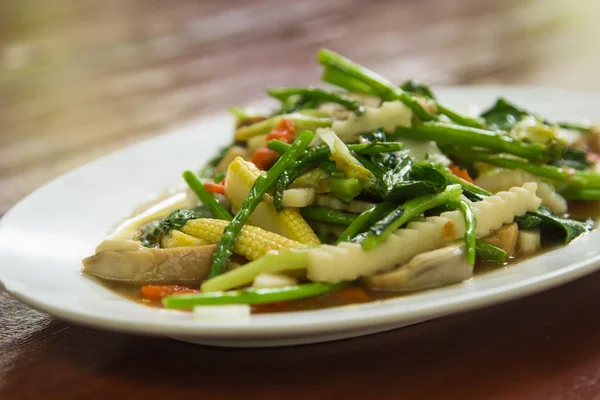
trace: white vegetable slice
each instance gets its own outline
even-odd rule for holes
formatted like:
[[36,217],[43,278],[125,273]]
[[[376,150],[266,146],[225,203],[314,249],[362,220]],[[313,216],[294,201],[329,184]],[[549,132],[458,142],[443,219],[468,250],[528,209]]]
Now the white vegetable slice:
[[193,310],[193,318],[197,320],[224,321],[237,321],[241,322],[250,321],[251,315],[251,310],[249,305],[245,304],[237,304],[235,305],[226,305],[204,306],[196,306]]
[[363,182],[368,181],[372,176],[371,172],[362,165],[350,152],[346,145],[336,134],[332,129],[326,128],[319,128],[317,131],[317,135],[326,143],[330,150],[330,157],[335,163],[338,170],[343,172],[346,177],[351,178],[355,178]]
[[366,201],[354,200],[349,203],[346,203],[332,196],[322,195],[317,195],[315,201],[317,205],[338,210],[341,210],[353,213],[362,213],[370,208],[376,204],[367,202]]
[[261,273],[254,279],[252,287],[257,288],[277,288],[295,285],[297,284],[297,280],[290,276],[284,274],[278,273]]
[[541,236],[539,230],[532,229],[530,230],[521,230],[519,233],[518,244],[519,252],[527,254],[532,253],[538,250],[541,246]]
[[315,197],[315,190],[311,188],[291,188],[283,191],[282,201],[283,207],[305,207],[310,205],[314,203]]
[[[417,254],[439,248],[464,235],[464,221],[460,211],[450,211],[435,217],[429,217],[421,222],[412,222],[389,237],[372,251],[364,251],[359,244],[345,242],[337,246],[323,245],[309,252],[308,278],[314,281],[337,282],[344,280],[354,280],[361,276],[367,276],[407,262]],[[528,183],[520,187],[515,187],[506,192],[502,192],[471,205],[477,220],[476,232],[478,237],[485,237],[504,224],[512,222],[515,216],[520,216],[529,211],[536,211],[542,201],[535,194],[537,186],[535,183]]]
[[401,156],[407,155],[415,162],[427,160],[434,163],[439,163],[446,166],[450,165],[451,161],[444,155],[434,141],[422,141],[403,138],[404,148],[400,151],[396,153]]
[[480,176],[476,181],[477,185],[487,190],[495,193],[503,190],[507,190],[512,187],[521,186],[527,182],[534,182],[538,184],[538,188],[536,193],[538,197],[542,199],[542,204],[558,214],[562,214],[567,212],[567,201],[559,194],[555,191],[553,187],[539,178],[532,174],[522,170],[501,169],[497,172]]
[[344,142],[348,143],[355,142],[360,135],[378,128],[382,128],[388,133],[392,132],[398,127],[410,127],[413,114],[411,110],[399,101],[383,102],[379,108],[366,108],[366,112],[359,116],[352,114],[345,120],[336,121],[332,124],[331,128]]

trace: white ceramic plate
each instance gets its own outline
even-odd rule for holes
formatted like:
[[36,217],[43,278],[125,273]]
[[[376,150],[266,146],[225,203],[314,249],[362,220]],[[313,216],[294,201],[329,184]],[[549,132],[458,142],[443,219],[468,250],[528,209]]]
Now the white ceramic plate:
[[[213,152],[215,147],[230,142],[233,121],[226,115],[203,119],[192,125],[142,143],[98,160],[72,172],[39,189],[11,210],[0,222],[0,280],[6,290],[20,300],[38,309],[70,321],[103,329],[167,336],[202,344],[229,346],[270,346],[313,343],[363,335],[400,327],[448,314],[502,302],[553,287],[595,271],[600,267],[600,230],[586,235],[570,245],[513,266],[478,276],[464,283],[375,303],[316,311],[253,316],[249,324],[194,321],[188,313],[150,308],[124,299],[80,274],[81,259],[90,254],[114,224],[152,194],[179,184],[182,170],[199,167]],[[600,94],[572,92],[543,88],[477,87],[439,90],[441,99],[456,108],[464,108],[472,104],[487,106],[500,94],[550,118],[574,120],[590,119],[600,121]]]

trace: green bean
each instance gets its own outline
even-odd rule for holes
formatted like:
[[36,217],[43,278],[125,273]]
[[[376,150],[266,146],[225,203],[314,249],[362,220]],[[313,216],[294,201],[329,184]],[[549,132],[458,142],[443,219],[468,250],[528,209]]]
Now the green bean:
[[436,194],[426,195],[415,198],[408,201],[394,210],[383,219],[374,225],[361,243],[364,250],[371,250],[390,236],[390,235],[404,224],[416,216],[430,209],[458,199],[462,192],[460,185],[449,185],[443,192]]
[[231,221],[233,218],[229,211],[216,199],[214,195],[205,188],[202,183],[194,173],[190,171],[185,171],[182,176],[192,190],[198,197],[200,200],[208,209],[215,218]]
[[360,214],[343,232],[336,241],[336,245],[342,242],[350,241],[359,234],[365,231],[375,222],[379,220],[394,209],[393,204],[385,202],[380,203],[372,206],[367,210]]
[[[336,53],[326,49],[320,49],[317,61],[325,67],[325,73],[322,78],[325,81],[339,86],[348,90],[358,87],[367,87],[366,91],[374,92],[383,99],[388,101],[393,100],[399,100],[412,110],[418,117],[425,121],[436,120],[436,117],[425,110],[415,97],[400,88],[378,74]],[[361,82],[356,85],[356,81]]]
[[354,100],[339,93],[329,91],[322,89],[308,87],[310,88],[276,88],[268,89],[267,93],[271,96],[281,101],[284,101],[291,96],[300,96],[307,99],[315,100],[319,102],[328,102],[337,103],[354,112],[359,115],[364,113],[365,109],[360,101]]
[[315,206],[308,206],[300,209],[302,216],[307,219],[318,222],[326,223],[331,225],[348,226],[356,219],[356,215],[328,208]]
[[438,122],[426,122],[409,128],[403,127],[396,128],[394,135],[406,138],[420,140],[432,140],[440,144],[448,144],[465,146],[486,148],[492,150],[511,154],[535,161],[543,161],[553,159],[560,155],[560,149],[552,146],[546,146],[539,144],[529,144],[518,141],[510,137],[486,130]]
[[476,255],[481,259],[486,262],[492,262],[498,264],[505,264],[507,255],[506,251],[483,240],[477,238],[476,243]]
[[266,288],[262,289],[250,288],[233,291],[224,291],[182,294],[165,297],[162,301],[165,308],[176,309],[189,309],[197,306],[216,305],[239,304],[260,304],[286,301],[316,296],[335,291],[347,286],[350,282],[342,282],[333,284],[322,282],[314,282],[305,284],[289,286],[278,288]]
[[471,208],[469,204],[464,200],[461,199],[451,203],[451,206],[456,208],[460,211],[463,216],[465,224],[465,234],[464,238],[467,257],[467,261],[470,265],[474,265],[475,261],[476,253],[476,217]]
[[238,212],[231,222],[224,230],[213,255],[213,265],[209,274],[209,278],[221,274],[225,269],[227,260],[231,256],[233,247],[236,241],[238,235],[245,223],[254,210],[263,199],[264,196],[275,184],[280,175],[287,169],[291,167],[306,149],[314,137],[314,133],[309,131],[305,131],[296,139],[289,149],[276,162],[265,174],[259,176],[255,181],[248,195],[242,204]]

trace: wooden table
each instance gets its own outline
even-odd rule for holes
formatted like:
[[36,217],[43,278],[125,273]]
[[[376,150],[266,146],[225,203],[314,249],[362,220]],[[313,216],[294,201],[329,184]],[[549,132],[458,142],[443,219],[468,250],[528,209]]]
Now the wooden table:
[[[462,0],[376,1],[346,0],[320,1],[174,1],[7,0],[0,3],[0,214],[41,184],[89,160],[164,131],[196,116],[260,98],[266,85],[299,85],[318,82],[315,51],[324,45],[372,67],[397,82],[409,77],[435,84],[540,84],[587,90],[600,90],[597,71],[600,59],[600,4],[595,0]],[[600,399],[600,272],[551,291],[495,307],[453,316],[370,337],[304,347],[260,350],[221,349],[189,345],[166,339],[149,338],[92,330],[63,322],[28,308],[0,292],[0,399],[174,398],[178,395],[201,398],[294,399],[374,398],[493,399]]]

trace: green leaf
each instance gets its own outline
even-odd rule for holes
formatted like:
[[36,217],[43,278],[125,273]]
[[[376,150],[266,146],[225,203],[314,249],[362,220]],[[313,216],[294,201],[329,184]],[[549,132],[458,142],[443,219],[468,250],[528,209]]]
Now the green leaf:
[[162,221],[158,221],[148,224],[144,229],[139,239],[141,241],[143,246],[151,248],[154,247],[159,247],[162,238],[172,230],[181,228],[190,220],[202,218],[213,218],[207,208],[203,207],[191,210],[184,210],[180,209],[174,211]]
[[382,178],[385,186],[385,198],[389,200],[397,200],[405,198],[420,196],[432,193],[440,193],[445,189],[448,183],[445,175],[430,163],[426,161],[417,163],[413,163],[408,156],[404,156],[395,168],[385,173]]
[[593,164],[587,159],[587,153],[581,150],[574,148],[567,147],[563,151],[562,157],[560,159],[550,162],[549,164],[554,166],[571,168],[579,170],[585,170]]
[[[484,119],[487,125],[494,129],[509,130],[516,124],[525,117],[532,116],[541,122],[547,123],[542,118],[514,104],[503,98],[499,98],[494,105],[487,110],[481,113],[480,117]],[[553,125],[555,124],[549,123],[547,125]]]
[[429,98],[434,99],[436,98],[432,90],[428,86],[416,81],[412,80],[408,80],[404,82],[400,86],[403,91],[408,92]]
[[594,227],[594,222],[590,219],[582,221],[560,217],[545,207],[540,207],[536,213],[528,213],[522,217],[518,217],[515,219],[521,229],[526,229],[539,228],[541,229],[554,227],[562,230],[564,243],[567,244],[569,243],[580,235],[593,229]]

